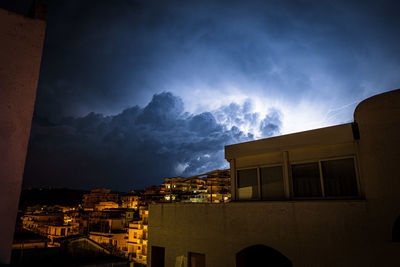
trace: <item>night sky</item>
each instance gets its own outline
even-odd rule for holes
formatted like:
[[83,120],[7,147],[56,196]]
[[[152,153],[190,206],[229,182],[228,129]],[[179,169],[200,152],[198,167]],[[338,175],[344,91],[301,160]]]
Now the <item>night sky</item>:
[[47,0],[49,12],[46,38],[24,180],[24,187],[50,186],[88,189],[102,187],[125,191],[161,183],[165,177],[194,175],[219,168],[227,168],[223,150],[224,145],[343,123],[352,121],[353,110],[358,103],[367,97],[400,87],[400,9],[398,1],[247,1],[138,1],[128,0],[98,1]]

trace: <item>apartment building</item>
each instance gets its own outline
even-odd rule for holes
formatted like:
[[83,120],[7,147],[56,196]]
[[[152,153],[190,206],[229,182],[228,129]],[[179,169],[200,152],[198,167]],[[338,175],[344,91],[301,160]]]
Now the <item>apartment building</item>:
[[195,202],[228,202],[230,199],[230,170],[215,170],[207,173],[189,177],[180,177],[166,178],[164,183],[162,183],[160,192],[165,195],[165,201],[172,201]]
[[148,225],[149,211],[143,207],[139,212],[140,216],[140,220],[135,221],[129,224],[128,231],[128,254],[130,258],[139,263],[146,264],[147,262],[147,255],[148,247],[147,249],[148,237]]
[[89,194],[85,194],[83,197],[83,208],[86,210],[94,210],[96,204],[100,203],[101,202],[106,202],[110,201],[113,202],[118,203],[119,199],[119,198],[118,194],[111,193],[111,190],[107,189],[93,189]]

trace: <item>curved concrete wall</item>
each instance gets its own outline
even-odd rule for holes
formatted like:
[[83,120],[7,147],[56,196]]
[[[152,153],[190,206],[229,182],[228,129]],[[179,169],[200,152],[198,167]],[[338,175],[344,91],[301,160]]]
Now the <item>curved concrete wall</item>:
[[354,113],[354,120],[358,123],[360,135],[359,145],[360,167],[363,179],[363,183],[365,194],[368,199],[381,198],[400,198],[400,96],[400,89],[371,97],[361,102],[357,107]]
[[391,263],[394,259],[392,255],[398,248],[399,243],[393,243],[391,239],[392,235],[392,229],[395,221],[400,215],[400,174],[399,170],[400,166],[400,90],[395,90],[389,92],[374,96],[363,101],[357,106],[354,115],[354,119],[357,123],[359,128],[360,138],[358,143],[359,155],[359,166],[362,179],[361,181],[367,202],[368,215],[368,234],[371,242],[375,247],[375,253],[383,258],[392,259]]

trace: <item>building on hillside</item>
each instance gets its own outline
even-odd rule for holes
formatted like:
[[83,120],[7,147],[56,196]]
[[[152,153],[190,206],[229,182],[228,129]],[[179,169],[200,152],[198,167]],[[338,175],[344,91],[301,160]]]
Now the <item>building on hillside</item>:
[[128,195],[124,195],[120,197],[121,199],[121,208],[133,209],[137,210],[140,204],[140,197],[137,195],[130,194]]
[[49,225],[63,225],[64,223],[64,214],[60,212],[56,213],[48,213],[42,212],[44,213],[28,213],[21,217],[22,225],[22,227],[27,230],[32,231],[43,236],[47,236],[48,234],[48,229]]
[[90,232],[89,238],[94,241],[102,245],[108,249],[114,254],[122,256],[126,256],[128,251],[127,244],[127,235],[126,231],[120,231],[118,232],[105,233],[103,232]]
[[128,254],[130,258],[136,262],[143,264],[147,264],[147,257],[148,229],[148,225],[149,211],[143,207],[140,211],[140,220],[135,221],[129,224],[128,233]]
[[70,224],[68,225],[48,225],[47,228],[47,235],[48,239],[50,239],[52,245],[58,246],[59,244],[57,241],[58,238],[61,238],[73,235],[75,235],[79,234],[79,225],[77,224]]
[[149,266],[211,266],[228,267],[257,266],[264,265],[275,266],[399,266],[398,256],[400,245],[400,176],[398,169],[400,158],[400,89],[366,99],[358,105],[354,113],[354,122],[325,128],[274,137],[225,147],[225,157],[230,162],[232,202],[217,204],[164,203],[149,205]]
[[215,170],[210,172],[190,177],[182,177],[166,178],[164,183],[161,186],[161,192],[164,196],[165,200],[170,202],[174,201],[179,202],[179,201],[188,202],[212,202],[217,203],[230,201],[230,170]]
[[117,209],[119,208],[119,204],[115,202],[111,201],[102,201],[96,204],[95,205],[94,210],[96,211],[100,211],[112,209]]
[[229,202],[231,198],[231,187],[230,170],[228,169],[226,170],[217,170],[206,173],[202,178],[205,182],[207,187],[207,198],[209,202],[213,202],[217,203],[222,202]]
[[84,194],[83,199],[83,208],[86,210],[93,210],[95,209],[95,205],[101,202],[106,202],[111,201],[117,203],[119,202],[119,198],[118,194],[111,193],[111,190],[107,189],[94,189],[88,194]]
[[45,212],[37,212],[33,213],[28,213],[21,217],[22,225],[23,229],[31,231],[49,239],[50,240],[49,245],[59,245],[55,242],[57,238],[79,234],[79,224],[70,222],[65,223],[65,217],[64,213],[60,212],[49,213]]
[[[121,231],[125,230],[127,220],[127,216],[125,211],[121,210],[115,211],[103,211],[93,212],[87,217],[88,223],[89,232],[93,231],[98,232],[109,233]],[[133,215],[128,215],[128,217],[133,219]]]

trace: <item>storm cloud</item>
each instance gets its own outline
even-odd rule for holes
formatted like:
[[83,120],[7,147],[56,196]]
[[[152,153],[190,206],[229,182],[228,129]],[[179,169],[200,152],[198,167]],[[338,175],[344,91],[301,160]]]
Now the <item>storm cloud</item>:
[[35,117],[33,125],[24,181],[25,187],[33,184],[51,186],[81,188],[110,187],[117,190],[128,191],[134,188],[141,188],[162,182],[164,178],[178,175],[189,176],[220,168],[227,168],[228,164],[224,158],[224,145],[253,140],[255,135],[251,130],[259,128],[258,134],[266,137],[279,133],[280,117],[278,111],[273,111],[264,118],[260,118],[252,110],[250,101],[241,105],[236,103],[208,112],[197,114],[186,113],[183,101],[168,91],[154,95],[151,101],[143,108],[136,106],[126,109],[119,114],[111,116],[93,113],[77,118],[64,118],[57,123],[52,123],[44,118]]
[[[190,112],[197,113],[213,109],[239,98],[273,102],[265,106],[277,106],[287,114],[282,124],[283,132],[291,132],[351,121],[354,107],[364,98],[399,87],[400,55],[397,50],[400,45],[398,30],[400,26],[398,1],[313,1],[307,0],[285,1],[225,1],[195,0],[185,1],[167,0],[163,1],[101,0],[95,1],[56,0],[48,1],[49,9],[47,33],[37,100],[36,112],[40,115],[57,119],[64,116],[82,116],[92,111],[108,115],[117,113],[129,106],[142,106],[150,101],[153,94],[168,90],[182,98]],[[306,114],[303,118],[297,117],[298,113]]]
[[114,0],[83,1],[79,0],[41,0],[48,4],[47,28],[35,108],[35,116],[25,175],[25,184],[29,186],[54,185],[89,188],[103,186],[123,189],[160,183],[163,177],[196,174],[208,170],[227,166],[223,156],[223,146],[227,144],[328,126],[351,121],[355,106],[364,99],[373,95],[400,87],[400,33],[400,1],[385,0],[377,1],[338,0],[334,1],[288,0],[251,0],[247,1],[225,0]]

